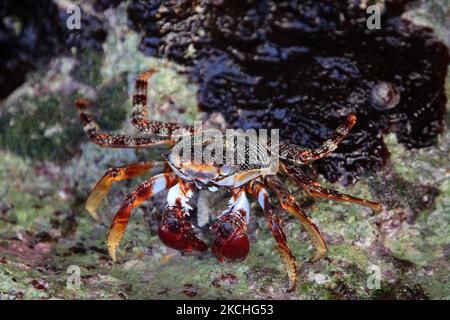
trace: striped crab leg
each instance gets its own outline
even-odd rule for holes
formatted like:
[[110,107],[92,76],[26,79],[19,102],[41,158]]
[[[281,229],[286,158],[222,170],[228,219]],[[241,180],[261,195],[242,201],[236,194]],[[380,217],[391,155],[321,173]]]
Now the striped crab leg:
[[112,186],[113,182],[121,181],[126,179],[130,179],[148,174],[152,175],[163,172],[167,166],[165,162],[146,161],[146,162],[133,163],[119,167],[114,167],[110,168],[96,184],[92,190],[86,202],[86,208],[94,219],[96,219],[99,223],[99,217],[97,213],[97,210],[100,205]]
[[167,138],[144,136],[130,136],[119,134],[109,134],[101,132],[98,124],[94,120],[92,113],[87,108],[91,102],[85,99],[77,99],[75,102],[75,106],[77,107],[84,129],[89,139],[94,143],[102,147],[119,148],[143,148],[158,145],[164,145],[171,146],[176,142]]
[[114,218],[108,234],[107,240],[108,250],[111,257],[115,262],[116,259],[116,249],[122,238],[130,217],[132,209],[137,207],[144,201],[155,194],[171,187],[177,183],[178,179],[176,175],[172,172],[167,173],[163,173],[150,178],[145,181],[137,187],[134,191],[129,194]]
[[347,116],[347,122],[337,127],[330,137],[317,148],[313,149],[303,148],[293,144],[280,144],[279,149],[280,158],[283,159],[295,162],[297,164],[307,164],[318,159],[325,157],[334,151],[338,146],[345,138],[349,132],[356,122],[356,117],[353,113]]
[[269,195],[263,183],[258,181],[255,181],[250,184],[250,188],[253,198],[258,201],[259,204],[263,210],[268,222],[268,226],[272,233],[275,239],[289,279],[289,287],[288,291],[291,291],[295,289],[297,278],[297,268],[294,256],[289,248],[285,234],[281,226],[281,219],[278,215],[274,214]]
[[265,176],[266,184],[277,196],[282,207],[297,218],[298,218],[300,222],[307,232],[316,250],[316,254],[311,258],[311,261],[314,262],[320,259],[325,256],[327,249],[327,245],[323,237],[318,229],[309,216],[304,212],[296,201],[293,195],[289,193],[289,192],[282,182],[275,176]]
[[289,177],[295,180],[303,189],[307,191],[310,196],[324,198],[344,202],[351,202],[368,207],[372,208],[376,212],[382,211],[382,205],[376,202],[359,198],[341,193],[338,191],[325,188],[315,181],[305,175],[301,169],[296,167],[293,165],[285,163],[281,163],[281,168],[284,173]]
[[168,137],[173,136],[177,129],[180,133],[183,129],[193,134],[194,130],[193,127],[184,124],[155,121],[151,121],[147,120],[148,113],[147,102],[147,95],[148,79],[158,71],[155,68],[141,73],[136,80],[133,95],[133,100],[132,119],[131,123],[139,130],[144,133]]
[[188,203],[193,194],[193,185],[180,180],[179,183],[170,188],[167,198],[167,205],[164,210],[158,232],[162,242],[169,247],[186,252],[190,252],[194,250],[199,251],[207,251],[207,246],[205,242],[199,238],[191,222],[185,220],[185,217],[189,215],[189,211],[192,210]]

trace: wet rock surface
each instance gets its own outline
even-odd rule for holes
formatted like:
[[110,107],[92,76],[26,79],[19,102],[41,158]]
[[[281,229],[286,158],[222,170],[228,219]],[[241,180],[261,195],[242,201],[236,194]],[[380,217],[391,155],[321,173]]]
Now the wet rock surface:
[[[17,55],[37,62],[20,81],[21,85],[0,103],[0,299],[44,299],[55,298],[98,299],[242,299],[449,299],[450,187],[449,172],[450,136],[445,127],[442,90],[446,62],[442,46],[429,27],[444,40],[448,40],[450,8],[446,1],[416,2],[405,8],[398,2],[389,2],[380,31],[366,32],[354,19],[363,16],[361,9],[349,8],[322,1],[306,2],[300,15],[292,2],[278,2],[273,12],[282,24],[275,25],[266,2],[258,2],[254,15],[251,9],[227,5],[234,2],[195,3],[194,10],[180,2],[181,13],[170,15],[173,3],[165,1],[166,11],[160,1],[76,1],[87,19],[96,18],[107,36],[100,42],[85,22],[85,50],[73,50],[68,33],[60,38],[57,45],[35,58],[29,46],[13,47]],[[324,185],[352,195],[379,201],[385,206],[379,215],[358,206],[305,197],[295,185],[288,185],[320,229],[329,245],[328,257],[316,263],[307,262],[313,253],[311,242],[296,220],[287,214],[282,215],[289,244],[299,264],[299,284],[294,292],[286,293],[288,280],[267,223],[257,205],[253,202],[249,227],[250,253],[244,261],[237,263],[219,263],[210,250],[200,255],[184,254],[166,247],[158,237],[158,225],[165,202],[166,193],[160,193],[134,210],[115,263],[109,258],[105,241],[110,221],[124,199],[144,178],[116,183],[100,212],[104,224],[96,224],[83,206],[91,188],[109,167],[156,158],[158,150],[115,150],[100,148],[86,139],[73,106],[73,99],[82,95],[94,101],[92,109],[104,131],[130,134],[134,132],[128,121],[131,103],[129,97],[136,75],[148,67],[161,70],[151,81],[149,96],[153,119],[189,122],[201,119],[218,126],[269,126],[286,128],[285,139],[315,147],[351,109],[357,112],[360,120],[349,140],[328,159],[307,171]],[[193,197],[191,221],[198,224],[208,246],[212,245],[211,227],[217,214],[226,208],[229,193],[223,190],[216,193],[201,191]],[[181,31],[187,25],[186,38],[198,33],[186,57]],[[204,16],[221,21],[220,28],[206,22],[201,25],[211,28],[202,33],[197,18]],[[279,30],[288,26],[298,27],[298,33],[286,30],[276,37],[260,30]],[[61,13],[61,4],[69,1],[44,2]],[[53,27],[60,24],[59,13],[47,20]],[[236,17],[252,16],[232,23],[221,15]],[[423,109],[418,126],[411,112]],[[380,33],[379,48],[364,40],[376,38]],[[30,29],[45,28],[32,19]],[[199,102],[203,110],[214,111],[213,116],[198,110]],[[449,78],[447,74],[445,93],[450,94]],[[326,180],[351,184],[346,188]],[[409,17],[413,22],[403,21],[400,15]],[[324,37],[325,29],[335,31]],[[154,58],[162,55],[170,61]],[[313,38],[307,43],[305,33]]]
[[145,1],[130,1],[128,16],[134,29],[144,33],[139,48],[147,55],[168,58],[189,67],[191,78],[199,84],[198,101],[202,109],[211,112],[220,111],[231,127],[280,129],[280,135],[284,141],[308,147],[317,147],[350,112],[356,113],[358,121],[350,136],[333,156],[317,162],[319,172],[332,182],[338,181],[345,185],[356,182],[359,176],[378,171],[387,161],[388,151],[382,140],[382,133],[395,132],[399,142],[410,148],[425,147],[435,144],[437,136],[443,131],[446,99],[443,86],[450,57],[446,46],[437,39],[430,28],[420,26],[401,18],[406,1],[387,1],[381,19],[381,29],[369,30],[366,25],[368,3],[363,4],[358,1],[235,1]]
[[106,40],[107,33],[103,28],[101,20],[94,16],[83,12],[81,18],[82,29],[69,30],[66,26],[66,22],[70,14],[66,11],[68,7],[58,6],[54,1],[43,1],[38,3],[27,0],[23,1],[5,0],[0,3],[0,15],[2,19],[0,23],[0,44],[2,48],[0,55],[0,100],[5,98],[15,89],[25,81],[26,76],[29,71],[44,67],[56,55],[69,55],[73,49],[84,50],[90,49],[100,51],[102,50],[102,43]]

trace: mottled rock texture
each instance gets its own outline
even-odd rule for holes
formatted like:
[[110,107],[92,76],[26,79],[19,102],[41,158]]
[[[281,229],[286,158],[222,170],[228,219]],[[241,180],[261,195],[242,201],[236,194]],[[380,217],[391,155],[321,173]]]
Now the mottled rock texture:
[[[370,43],[349,47],[351,34],[376,41],[376,34],[366,33],[360,27],[344,24],[343,30],[323,43],[301,43],[306,51],[290,50],[292,39],[274,38],[271,46],[258,47],[257,42],[270,36],[259,34],[252,46],[237,41],[237,56],[232,59],[224,48],[218,48],[214,29],[209,41],[188,50],[187,58],[173,47],[166,51],[159,41],[168,41],[168,34],[148,37],[158,30],[146,27],[162,3],[153,1],[146,17],[140,15],[141,1],[79,1],[86,27],[71,37],[64,28],[66,1],[55,1],[35,12],[54,13],[43,26],[7,1],[2,2],[0,33],[12,50],[0,63],[2,95],[0,112],[0,299],[47,299],[51,298],[104,299],[194,298],[305,299],[450,299],[449,263],[450,259],[450,135],[448,131],[448,101],[445,109],[445,97],[450,94],[450,83],[444,59],[443,43],[449,46],[448,1],[418,1],[395,7],[390,0],[391,13],[383,18],[380,41],[393,59],[391,67],[378,65],[389,61],[380,50],[367,69],[361,65],[371,58]],[[133,129],[127,120],[131,105],[129,94],[138,71],[156,66],[160,71],[152,80],[151,103],[159,105],[152,114],[153,118],[191,123],[200,119],[217,126],[281,125],[283,119],[297,119],[300,124],[287,126],[292,141],[311,146],[325,136],[346,111],[355,110],[362,120],[347,142],[331,157],[309,170],[325,185],[353,195],[379,200],[386,207],[379,215],[358,206],[306,198],[293,183],[290,187],[304,205],[325,236],[330,249],[326,258],[314,264],[307,262],[313,251],[306,234],[294,218],[284,214],[284,226],[291,248],[299,263],[299,282],[295,291],[286,293],[287,279],[273,239],[259,208],[253,204],[250,228],[251,251],[246,260],[237,264],[219,264],[209,251],[202,255],[181,254],[164,246],[157,237],[157,225],[165,200],[165,194],[158,195],[135,210],[115,264],[108,257],[105,240],[109,222],[120,202],[142,179],[117,184],[101,212],[107,225],[97,225],[84,208],[84,201],[95,182],[109,167],[158,156],[158,151],[143,151],[103,149],[88,142],[72,104],[76,97],[85,96],[95,101],[93,111],[105,131],[131,133]],[[193,202],[206,235],[213,217],[226,207],[227,193],[201,192]],[[280,90],[255,92],[251,91],[272,85],[279,89],[287,67],[282,52],[288,59],[292,55],[306,55],[315,63],[305,67],[311,74],[303,80],[297,72]],[[323,22],[318,26],[333,28],[342,24],[327,24],[342,9],[321,1],[334,10],[316,12],[307,0],[308,22],[300,29],[313,28],[316,20]],[[234,63],[218,71],[218,77],[204,85],[200,61],[212,62],[211,57],[224,57]],[[382,98],[383,81],[394,85],[400,94],[400,102],[390,99],[382,111],[383,100],[372,96],[373,85],[377,84]],[[363,161],[376,150],[381,145],[383,160],[375,165],[356,159],[359,151]],[[261,81],[244,90],[248,83],[233,76],[236,72],[247,73]],[[329,80],[333,96],[326,90],[306,90],[325,77]],[[296,96],[306,101],[301,112],[294,112],[299,100],[286,107],[281,104]],[[277,7],[277,12],[288,26],[293,8]],[[196,6],[196,13],[185,9],[185,17],[171,17],[171,22],[205,14]],[[315,101],[319,106],[329,103],[329,109],[316,118]],[[200,31],[194,22],[191,29],[180,31],[191,37]],[[219,16],[220,1],[215,1],[211,17]],[[279,59],[274,61],[251,62],[257,56]],[[233,35],[222,28],[219,36],[234,40]],[[361,11],[346,12],[345,18],[360,17]],[[255,105],[268,101],[270,117],[262,104],[256,112]],[[250,19],[242,28],[250,30],[256,20]],[[411,111],[423,110],[425,114],[416,119]],[[29,36],[40,30],[51,30],[45,35]],[[417,82],[407,83],[414,71]],[[374,277],[378,271],[381,276],[378,287]],[[3,80],[17,72],[13,81]],[[173,51],[183,58],[174,60]],[[411,46],[417,49],[417,55],[412,55]],[[351,107],[345,102],[354,97]],[[160,14],[158,22],[168,18]],[[162,29],[156,22],[152,27]]]

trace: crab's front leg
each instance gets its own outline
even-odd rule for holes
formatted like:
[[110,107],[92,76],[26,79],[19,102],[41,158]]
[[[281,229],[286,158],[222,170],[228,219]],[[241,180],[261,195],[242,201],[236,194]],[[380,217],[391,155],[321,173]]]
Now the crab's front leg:
[[97,210],[103,200],[111,188],[114,182],[130,179],[148,174],[152,175],[154,174],[163,172],[167,166],[164,162],[147,161],[145,162],[134,163],[118,167],[110,168],[96,184],[89,196],[86,202],[86,208],[95,220],[99,221],[99,217],[97,213]]
[[249,205],[244,188],[232,189],[232,196],[230,200],[230,204],[229,209],[224,212],[218,219],[219,220],[211,229],[217,234],[212,247],[212,252],[219,261],[239,261],[245,259],[250,249],[250,245],[248,237],[246,233],[249,219]]
[[292,291],[295,287],[297,279],[297,269],[294,255],[292,253],[288,245],[286,237],[281,225],[281,220],[279,216],[274,213],[268,193],[264,186],[264,184],[258,181],[251,182],[250,188],[253,198],[258,201],[259,204],[263,210],[268,222],[268,226],[272,233],[275,239],[286,270],[288,274],[289,282],[289,287],[288,291]]
[[159,228],[159,236],[162,242],[169,247],[182,251],[190,252],[194,250],[199,251],[207,251],[207,246],[205,242],[199,238],[191,222],[184,219],[192,209],[188,203],[193,194],[192,184],[181,181],[171,188],[168,193],[167,200],[167,205],[163,213]]
[[116,250],[128,224],[132,209],[138,206],[153,195],[166,189],[171,187],[176,184],[178,178],[174,173],[170,172],[171,173],[163,173],[150,178],[145,181],[141,184],[132,192],[127,196],[114,218],[108,234],[107,240],[108,250],[111,257],[115,262],[116,258]]

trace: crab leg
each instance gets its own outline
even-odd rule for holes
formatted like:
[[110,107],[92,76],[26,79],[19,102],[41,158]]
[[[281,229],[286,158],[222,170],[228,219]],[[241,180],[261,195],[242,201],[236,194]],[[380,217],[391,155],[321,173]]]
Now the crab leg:
[[289,278],[289,287],[288,291],[292,291],[295,287],[297,279],[297,271],[295,259],[288,245],[286,237],[281,225],[281,220],[279,216],[274,214],[268,192],[265,189],[263,183],[256,181],[251,184],[250,188],[254,199],[257,200],[264,212],[268,222],[268,225],[277,243],[279,251]]
[[129,220],[132,209],[137,207],[144,201],[155,194],[171,187],[176,183],[178,179],[176,175],[172,173],[163,173],[150,178],[138,186],[134,191],[129,194],[114,218],[108,234],[107,240],[108,250],[111,257],[115,262],[116,259],[116,249],[123,235]]
[[232,195],[229,207],[218,219],[220,221],[213,225],[212,229],[217,235],[212,247],[212,252],[220,262],[226,261],[239,261],[245,259],[250,249],[249,239],[246,233],[249,217],[249,205],[244,188],[236,188],[231,190]]
[[292,144],[281,144],[279,147],[280,158],[292,161],[298,164],[306,164],[316,160],[324,157],[328,155],[334,151],[347,135],[356,122],[356,117],[354,114],[350,114],[347,118],[347,122],[338,126],[329,139],[324,142],[316,149],[312,149],[302,148],[296,145]]
[[190,222],[185,220],[185,216],[189,215],[189,211],[192,210],[188,203],[193,194],[192,188],[193,188],[192,184],[186,183],[180,180],[179,183],[170,188],[167,198],[167,205],[164,210],[159,228],[159,237],[164,244],[174,249],[189,252],[194,250],[201,251],[207,250],[207,244],[199,238],[193,226]]
[[166,145],[170,146],[174,144],[174,141],[166,138],[142,136],[129,136],[118,134],[113,135],[104,133],[101,132],[98,124],[94,120],[92,113],[86,109],[89,104],[89,101],[85,99],[76,99],[75,105],[79,111],[80,117],[83,124],[84,130],[91,141],[102,147],[121,148],[142,148],[157,145]]
[[303,173],[301,169],[289,164],[283,163],[281,165],[282,169],[287,176],[292,178],[305,190],[312,196],[345,202],[351,202],[371,208],[377,212],[382,211],[382,205],[376,202],[363,199],[340,193],[339,191],[329,189],[325,188],[318,183],[307,176]]
[[293,195],[289,193],[287,189],[279,179],[275,176],[266,176],[266,183],[269,188],[276,193],[277,196],[282,207],[290,213],[297,217],[302,225],[305,229],[309,235],[309,237],[313,244],[316,250],[316,253],[311,259],[312,262],[316,261],[322,258],[326,253],[327,249],[327,245],[323,237],[318,229],[307,214],[302,210],[296,201]]
[[132,123],[137,129],[144,133],[169,137],[173,135],[176,130],[180,130],[181,135],[181,129],[185,129],[189,132],[193,133],[193,127],[187,125],[176,123],[171,123],[155,121],[150,121],[145,118],[148,116],[147,103],[147,95],[148,79],[158,71],[154,69],[149,70],[141,73],[136,80],[134,90],[133,96]]
[[114,167],[110,168],[96,184],[92,190],[86,202],[86,208],[94,219],[99,220],[97,210],[101,203],[108,193],[112,186],[113,182],[129,179],[147,174],[152,174],[161,173],[168,166],[163,162],[148,161],[144,162],[134,163],[118,167]]

